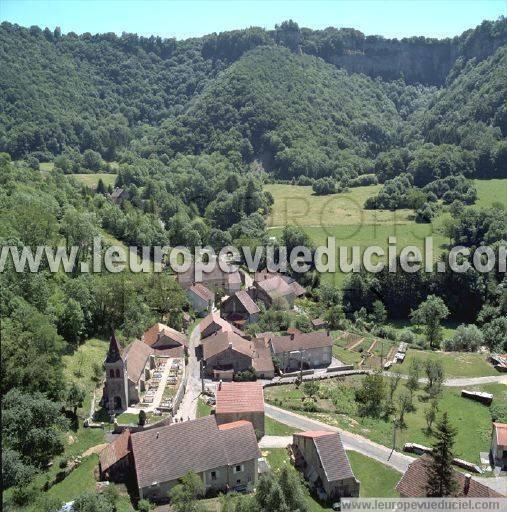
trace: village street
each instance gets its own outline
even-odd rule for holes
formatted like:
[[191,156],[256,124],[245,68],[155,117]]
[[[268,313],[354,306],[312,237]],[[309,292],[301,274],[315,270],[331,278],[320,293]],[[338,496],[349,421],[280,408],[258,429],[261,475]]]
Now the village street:
[[197,325],[193,330],[189,338],[188,355],[188,364],[186,368],[187,382],[184,396],[176,414],[175,417],[183,420],[194,419],[196,418],[197,399],[201,391],[200,372],[200,366],[195,354],[195,349],[198,345],[200,340],[200,332]]
[[[488,376],[479,377],[459,378],[450,378],[445,380],[443,384],[444,386],[453,387],[462,387],[486,384],[493,383],[500,383],[507,384],[507,375],[503,374],[498,375]],[[396,374],[393,372],[383,372],[383,375],[390,377],[392,377]],[[427,383],[427,379],[425,378],[418,379],[420,383]],[[400,377],[403,379],[408,379],[408,375],[401,375]]]

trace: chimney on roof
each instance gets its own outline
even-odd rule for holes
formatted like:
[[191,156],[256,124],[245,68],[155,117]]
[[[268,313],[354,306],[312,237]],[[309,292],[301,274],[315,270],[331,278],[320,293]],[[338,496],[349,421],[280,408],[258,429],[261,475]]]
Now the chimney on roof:
[[218,390],[221,390],[222,386],[222,379],[220,379],[218,387]]
[[160,438],[159,437],[159,433],[157,430],[156,435],[156,439]]
[[467,473],[463,476],[465,477],[464,490],[464,495],[467,496],[469,491],[470,486],[471,476],[469,473]]
[[290,335],[290,339],[293,340],[294,340],[294,333],[291,333]]
[[228,345],[231,350],[232,348],[232,341],[229,341]]

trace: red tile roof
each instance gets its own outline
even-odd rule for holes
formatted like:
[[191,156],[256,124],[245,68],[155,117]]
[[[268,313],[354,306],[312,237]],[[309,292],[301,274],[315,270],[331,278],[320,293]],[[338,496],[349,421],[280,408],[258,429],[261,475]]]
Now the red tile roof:
[[219,430],[227,430],[240,427],[251,424],[251,422],[244,420],[240,420],[228,423],[227,423],[220,425],[218,425]]
[[215,410],[216,414],[238,413],[249,412],[264,412],[264,397],[262,384],[257,382],[224,382],[219,387],[216,393],[216,406]]
[[228,331],[223,331],[206,338],[202,341],[203,351],[203,356],[204,360],[208,360],[211,357],[225,351],[230,347],[235,351],[245,355],[253,359],[254,353],[253,348],[251,343],[234,332]]
[[247,292],[243,290],[240,290],[226,299],[223,304],[227,303],[235,298],[236,298],[246,311],[247,313],[251,315],[259,313],[260,309]]
[[507,446],[507,424],[499,423],[493,423],[496,432],[497,444],[499,446]]
[[189,289],[189,291],[193,293],[205,301],[214,301],[215,296],[214,292],[207,288],[207,287],[200,283],[194,283]]
[[277,276],[269,278],[257,282],[257,286],[260,288],[271,297],[282,297],[290,295],[294,295],[294,292],[290,285],[288,285],[280,276]]
[[[411,463],[396,487],[401,496],[414,498],[419,497],[426,497],[427,493],[427,468],[431,460],[431,456],[426,453]],[[464,474],[454,470],[454,475],[458,484],[457,496],[479,497],[483,498],[488,497],[501,497],[502,495],[473,479],[470,480],[468,492],[465,492],[465,485],[466,479]]]
[[218,330],[226,332],[232,331],[239,335],[244,334],[238,329],[237,329],[219,315],[221,314],[217,312],[213,312],[205,317],[198,325],[199,329],[201,333],[213,324],[213,323],[220,327]]
[[99,458],[101,471],[104,472],[117,462],[126,456],[130,453],[129,445],[130,437],[130,431],[126,428],[119,436],[100,452]]
[[187,341],[184,335],[178,331],[162,323],[156,323],[145,332],[142,336],[142,341],[148,345],[155,348],[167,346],[168,345],[182,345],[186,347]]

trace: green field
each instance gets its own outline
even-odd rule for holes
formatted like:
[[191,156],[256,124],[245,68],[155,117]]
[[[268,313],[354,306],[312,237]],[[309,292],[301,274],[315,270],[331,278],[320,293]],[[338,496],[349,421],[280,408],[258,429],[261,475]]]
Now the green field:
[[366,199],[377,194],[382,185],[376,185],[352,188],[347,192],[322,196],[313,195],[312,187],[278,184],[265,185],[265,190],[271,193],[275,201],[273,210],[268,219],[267,224],[268,228],[281,227],[288,225],[293,225],[302,227],[317,226],[332,226],[372,224],[405,224],[410,222],[409,216],[414,213],[410,210],[398,210],[394,212],[385,210],[364,210],[363,206]]
[[80,182],[90,187],[96,187],[100,178],[106,187],[110,186],[108,185],[114,186],[117,174],[109,173],[92,173],[88,174],[76,174],[68,175],[75,178]]
[[[424,257],[425,237],[433,237],[433,256],[434,262],[438,259],[446,243],[446,239],[439,233],[434,232],[430,224],[422,224],[408,223],[391,225],[385,224],[377,225],[373,224],[333,226],[327,227],[305,227],[304,229],[316,246],[327,245],[327,237],[334,237],[336,248],[336,273],[327,272],[321,275],[322,281],[340,286],[349,273],[341,272],[339,268],[339,247],[346,247],[347,262],[351,261],[352,246],[360,246],[360,263],[365,249],[375,245],[381,247],[386,255],[389,247],[388,239],[392,236],[396,237],[396,246],[398,254],[402,248],[409,245],[418,247]],[[270,235],[281,236],[282,228],[270,229]],[[387,263],[387,255],[378,259]],[[371,262],[375,264],[377,260],[373,257]]]
[[[388,447],[392,447],[393,425],[392,420],[359,416],[354,398],[354,391],[360,385],[363,378],[358,376],[344,379],[322,382],[316,404],[317,412],[301,412],[302,390],[292,385],[277,386],[265,389],[266,401],[280,407],[294,410],[299,413],[363,436]],[[454,449],[457,456],[475,463],[479,463],[479,451],[489,451],[491,430],[491,415],[488,407],[461,397],[459,388],[443,388],[438,402],[439,412],[447,411],[451,422],[458,430]],[[396,430],[396,446],[399,451],[408,442],[432,445],[433,435],[426,431],[425,411],[428,407],[428,401],[424,389],[419,389],[414,395],[413,403],[416,410],[405,415],[406,428]],[[491,390],[494,395],[494,403],[501,406],[507,406],[507,393],[500,393],[497,385],[482,385],[473,388],[486,391]],[[397,407],[399,394],[405,387],[405,381],[401,380],[393,398],[393,404]]]
[[432,352],[413,349],[409,349],[404,362],[393,366],[391,370],[406,374],[409,370],[411,362],[415,359],[422,363],[428,360],[435,360],[440,362],[443,366],[445,374],[448,378],[459,377],[478,377],[495,375],[499,375],[498,371],[494,369],[492,365],[487,362],[486,355],[475,353],[451,352]]
[[489,180],[473,180],[475,186],[477,190],[478,198],[476,205],[480,207],[490,207],[493,203],[498,202],[507,206],[507,179],[493,179]]
[[92,379],[93,373],[93,364],[99,365],[101,368],[108,349],[108,342],[103,340],[95,339],[89,339],[70,355],[63,356],[64,366],[64,375],[67,382],[76,382],[86,393],[86,397],[80,412],[86,416],[90,408],[93,391],[97,385]]

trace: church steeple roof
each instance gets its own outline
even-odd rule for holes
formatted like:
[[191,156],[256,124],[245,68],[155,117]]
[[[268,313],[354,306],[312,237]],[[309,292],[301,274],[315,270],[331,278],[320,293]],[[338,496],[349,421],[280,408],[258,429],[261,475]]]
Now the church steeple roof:
[[113,330],[110,338],[110,342],[108,352],[106,358],[106,363],[112,363],[116,362],[121,359],[121,348],[116,338]]

